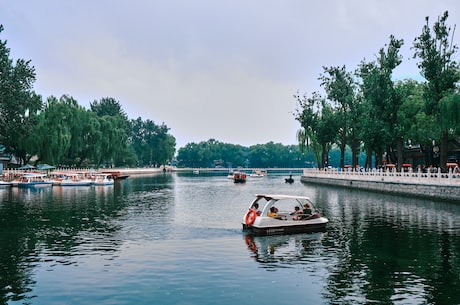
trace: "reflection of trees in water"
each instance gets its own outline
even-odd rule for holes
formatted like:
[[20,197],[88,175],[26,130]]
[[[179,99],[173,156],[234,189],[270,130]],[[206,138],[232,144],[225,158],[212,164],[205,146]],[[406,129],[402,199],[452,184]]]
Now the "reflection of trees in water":
[[[331,219],[326,232],[319,239],[307,234],[278,236],[258,237],[245,236],[245,240],[252,257],[265,268],[272,269],[300,266],[305,270],[328,280],[324,288],[323,297],[332,304],[366,304],[375,302],[381,304],[460,304],[460,295],[454,293],[460,286],[460,229],[458,217],[460,208],[457,203],[437,202],[370,193],[342,190],[335,193],[330,199],[326,192],[318,192],[318,198],[313,199],[318,203],[323,203],[325,216]],[[315,271],[318,266],[322,271]]]
[[[6,303],[11,300],[18,300],[30,298],[33,270],[40,262],[63,264],[76,264],[76,255],[111,255],[118,249],[122,242],[119,233],[122,226],[121,219],[129,217],[126,212],[132,205],[136,206],[144,202],[152,188],[136,181],[125,180],[113,186],[83,187],[55,187],[44,189],[24,189],[12,188],[8,190],[1,190],[0,203],[0,304]],[[166,185],[168,180],[157,178],[145,178],[149,184],[159,182]]]
[[[455,259],[460,253],[460,237],[456,220],[460,210],[447,203],[435,203],[421,200],[389,196],[377,196],[368,193],[367,201],[361,193],[358,200],[352,195],[334,207],[329,207],[328,213],[333,220],[330,224],[325,252],[330,262],[328,266],[329,277],[325,296],[333,303],[351,303],[355,304],[373,302],[391,304],[396,301],[420,304],[431,304],[460,303],[460,298],[452,300],[452,292],[460,285],[459,261]],[[449,300],[443,299],[449,295]]]

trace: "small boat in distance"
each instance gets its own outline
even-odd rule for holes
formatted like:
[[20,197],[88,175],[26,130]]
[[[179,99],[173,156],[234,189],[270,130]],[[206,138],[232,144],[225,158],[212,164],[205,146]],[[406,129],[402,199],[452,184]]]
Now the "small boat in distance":
[[247,178],[247,174],[244,172],[237,171],[233,173],[233,177],[234,183],[245,183]]
[[228,174],[227,177],[229,179],[233,179],[234,177],[234,170],[230,169]]
[[288,177],[290,178],[285,178],[285,182],[288,183],[293,183],[294,181],[293,177],[292,179],[292,174]]
[[245,214],[242,222],[243,230],[256,235],[268,235],[313,232],[324,230],[329,220],[321,215],[315,208],[309,197],[277,194],[272,195],[266,194],[258,194],[251,203],[248,210]]
[[255,169],[257,170],[253,170],[251,174],[249,176],[252,178],[262,178],[266,176],[267,175],[267,171],[265,170]]

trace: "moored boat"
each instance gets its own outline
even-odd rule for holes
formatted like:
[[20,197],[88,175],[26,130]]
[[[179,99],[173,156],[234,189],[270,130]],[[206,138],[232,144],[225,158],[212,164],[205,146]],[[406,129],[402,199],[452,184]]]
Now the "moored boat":
[[126,179],[130,176],[128,175],[123,174],[119,171],[105,171],[101,172],[104,174],[108,174],[113,180],[121,180]]
[[[303,196],[281,195],[268,195],[258,194],[251,204],[243,219],[242,225],[244,229],[256,235],[265,235],[282,234],[311,232],[324,230],[329,220],[321,215],[315,208],[309,197]],[[259,210],[259,205],[262,208]]]
[[111,178],[109,174],[99,173],[98,174],[94,174],[92,182],[93,185],[112,185],[114,184],[114,180]]
[[60,180],[59,186],[89,186],[91,185],[93,181],[82,174],[80,173],[64,173],[64,177]]
[[21,176],[21,177],[17,182],[17,186],[20,188],[31,188],[46,187],[50,187],[52,186],[52,182],[46,178],[46,174],[38,173],[26,173]]
[[4,188],[12,186],[12,183],[7,181],[0,180],[0,188]]

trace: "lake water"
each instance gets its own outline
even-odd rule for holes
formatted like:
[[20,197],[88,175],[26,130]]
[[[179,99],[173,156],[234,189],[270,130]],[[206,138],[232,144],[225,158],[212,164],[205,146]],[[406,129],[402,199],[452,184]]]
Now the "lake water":
[[[162,174],[154,176],[132,177],[113,186],[89,187],[57,187],[35,190],[13,188],[0,190],[0,304],[296,304],[460,304],[460,204],[408,198],[300,183],[297,175],[293,184],[284,183],[284,176],[270,175],[261,179],[249,179],[246,184],[235,184],[224,176],[206,175]],[[265,237],[246,236],[241,229],[241,221],[255,193],[280,193],[310,196],[330,222],[326,232]]]

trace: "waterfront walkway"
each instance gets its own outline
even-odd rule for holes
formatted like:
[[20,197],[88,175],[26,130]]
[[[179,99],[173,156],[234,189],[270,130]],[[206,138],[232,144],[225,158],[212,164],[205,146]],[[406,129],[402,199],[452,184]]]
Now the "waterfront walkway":
[[347,179],[367,181],[383,181],[395,183],[425,184],[444,185],[453,185],[460,186],[460,173],[453,173],[452,170],[448,173],[433,173],[411,172],[399,172],[387,170],[386,171],[380,170],[358,171],[331,169],[324,170],[309,168],[303,170],[303,176],[339,179]]
[[304,169],[301,179],[303,183],[314,183],[366,190],[418,197],[423,197],[450,200],[460,202],[460,174],[452,172],[446,173],[399,172],[387,170],[354,171],[333,169]]

